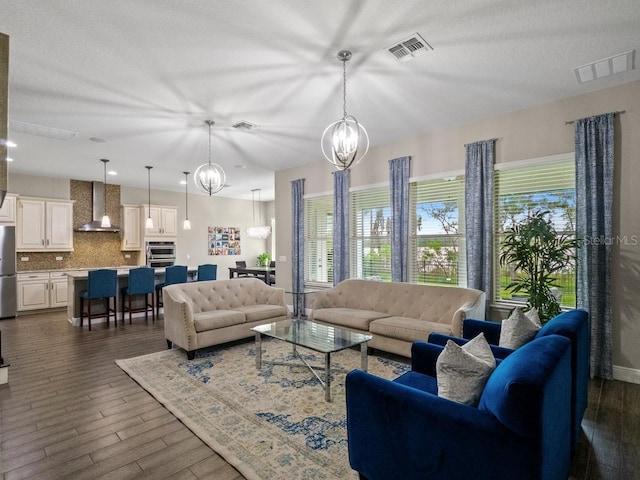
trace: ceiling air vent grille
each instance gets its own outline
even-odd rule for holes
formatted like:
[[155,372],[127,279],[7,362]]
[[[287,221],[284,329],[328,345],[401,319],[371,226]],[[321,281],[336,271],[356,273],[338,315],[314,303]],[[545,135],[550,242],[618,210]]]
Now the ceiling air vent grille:
[[28,123],[15,120],[9,120],[9,129],[15,132],[65,141],[73,139],[78,134],[76,132]]
[[244,121],[240,121],[232,125],[232,127],[240,130],[247,131],[252,131],[258,128],[258,125],[248,122]]
[[399,61],[404,63],[414,58],[424,54],[433,49],[418,33],[410,36],[403,40],[388,47],[385,49]]

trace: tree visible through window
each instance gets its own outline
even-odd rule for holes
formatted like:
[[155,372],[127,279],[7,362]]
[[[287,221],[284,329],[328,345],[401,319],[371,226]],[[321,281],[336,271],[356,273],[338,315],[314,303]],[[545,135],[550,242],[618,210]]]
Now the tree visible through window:
[[[575,235],[576,208],[575,203],[575,174],[573,157],[556,163],[501,170],[496,172],[495,247],[495,271],[500,273],[496,276],[495,300],[503,300],[526,301],[526,296],[513,296],[504,288],[515,279],[518,273],[512,266],[501,266],[497,260],[500,254],[500,247],[506,231],[536,211],[550,211],[548,218],[559,233]],[[562,306],[575,307],[575,263],[556,275],[556,292]]]

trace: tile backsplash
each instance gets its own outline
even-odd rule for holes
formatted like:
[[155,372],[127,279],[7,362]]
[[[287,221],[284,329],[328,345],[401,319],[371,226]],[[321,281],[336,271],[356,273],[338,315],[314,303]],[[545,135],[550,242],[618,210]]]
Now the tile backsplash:
[[[22,272],[42,270],[108,267],[128,265],[133,266],[138,264],[138,252],[121,252],[121,233],[101,232],[79,232],[73,231],[74,251],[70,252],[17,252],[17,271]],[[70,180],[70,199],[75,201],[73,208],[73,225],[75,229],[92,220],[92,182]],[[120,215],[120,186],[107,184],[106,192],[107,196],[106,210],[113,224],[122,227]],[[29,261],[21,261],[23,257],[28,257]]]

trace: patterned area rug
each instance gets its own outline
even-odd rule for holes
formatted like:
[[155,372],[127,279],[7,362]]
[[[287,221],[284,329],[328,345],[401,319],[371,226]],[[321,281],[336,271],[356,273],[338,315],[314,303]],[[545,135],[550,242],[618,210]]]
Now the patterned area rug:
[[[332,373],[331,403],[325,402],[323,388],[306,367],[269,365],[266,361],[300,362],[291,354],[291,345],[277,340],[264,340],[263,345],[263,367],[258,372],[255,365],[255,346],[253,342],[198,351],[195,361],[187,361],[184,351],[175,349],[115,362],[199,437],[249,479],[354,479],[358,476],[349,466],[348,458],[344,380],[346,373]],[[395,378],[409,369],[408,365],[376,356],[369,356],[368,371],[385,378]],[[332,367],[349,370],[360,367],[360,351],[348,349],[332,355]],[[323,365],[323,355],[300,348],[299,352],[313,365]]]

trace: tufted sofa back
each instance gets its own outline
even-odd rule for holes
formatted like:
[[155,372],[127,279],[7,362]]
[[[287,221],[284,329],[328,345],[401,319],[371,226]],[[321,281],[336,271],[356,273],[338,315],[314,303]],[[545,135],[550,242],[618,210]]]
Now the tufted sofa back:
[[250,305],[261,305],[268,304],[285,306],[283,289],[268,286],[261,280],[254,278],[239,278],[237,279],[194,282],[171,285],[164,288],[163,294],[170,296],[175,302],[185,302],[191,306],[193,313],[197,313],[214,310],[227,310]]
[[469,308],[480,318],[484,318],[485,300],[484,292],[472,289],[456,287],[446,287],[396,282],[384,282],[354,279],[348,279],[325,291],[315,293],[312,308],[316,309],[327,308],[347,308],[380,312],[395,316],[414,318],[434,322],[449,324],[457,311],[462,307]]

